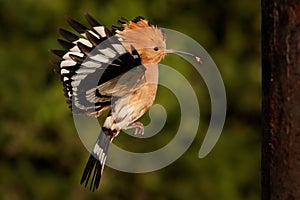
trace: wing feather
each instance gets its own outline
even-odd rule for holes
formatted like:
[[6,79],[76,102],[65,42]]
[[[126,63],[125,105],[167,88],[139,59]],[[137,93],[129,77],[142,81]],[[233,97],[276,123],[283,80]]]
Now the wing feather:
[[[91,28],[85,26],[70,17],[66,18],[71,27],[81,35],[78,35],[64,29],[59,29],[59,32],[65,40],[59,39],[57,40],[65,50],[50,50],[62,59],[58,61],[52,61],[55,65],[59,66],[58,72],[61,76],[61,80],[63,84],[65,96],[67,97],[67,102],[72,111],[79,114],[83,114],[95,116],[99,116],[101,112],[110,107],[112,96],[124,95],[127,92],[131,92],[132,88],[138,88],[144,81],[144,68],[141,64],[140,56],[133,46],[129,53],[113,33],[88,14],[84,14]],[[122,81],[125,77],[130,82]]]

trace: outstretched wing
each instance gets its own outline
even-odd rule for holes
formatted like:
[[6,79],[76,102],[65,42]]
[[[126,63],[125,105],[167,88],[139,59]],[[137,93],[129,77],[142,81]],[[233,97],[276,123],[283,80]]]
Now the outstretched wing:
[[[59,67],[57,71],[61,76],[61,80],[63,83],[65,96],[70,107],[74,113],[99,116],[102,111],[110,107],[111,101],[111,96],[115,94],[113,91],[119,91],[125,88],[114,88],[118,78],[130,70],[138,66],[140,72],[144,69],[141,65],[141,61],[140,56],[132,45],[129,53],[124,46],[120,42],[118,37],[114,36],[114,32],[112,32],[98,22],[88,14],[84,14],[91,28],[88,28],[68,16],[67,21],[73,29],[77,31],[80,35],[75,34],[63,29],[59,29],[59,33],[67,40],[58,39],[58,41],[65,50],[50,50],[62,59],[52,62]],[[143,73],[139,73],[141,77],[137,77],[137,81],[143,81]]]

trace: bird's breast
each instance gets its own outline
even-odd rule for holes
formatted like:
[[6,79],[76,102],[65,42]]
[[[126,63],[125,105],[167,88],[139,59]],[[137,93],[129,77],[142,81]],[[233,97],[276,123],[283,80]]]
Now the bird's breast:
[[120,97],[113,103],[112,108],[112,115],[116,123],[119,124],[119,128],[122,129],[135,121],[141,117],[152,105],[155,99],[158,83],[158,71],[157,65],[152,68],[146,67],[145,74],[145,82],[137,88],[126,95]]

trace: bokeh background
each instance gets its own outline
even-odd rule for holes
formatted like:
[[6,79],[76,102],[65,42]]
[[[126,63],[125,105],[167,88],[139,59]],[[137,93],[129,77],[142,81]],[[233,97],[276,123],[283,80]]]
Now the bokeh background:
[[[0,125],[0,200],[39,199],[47,200],[60,199],[105,199],[146,200],[150,199],[165,200],[199,199],[206,200],[260,200],[260,114],[261,110],[260,33],[260,1],[208,0],[155,0],[151,1],[141,0],[124,1],[120,0],[103,1],[99,0],[13,0],[0,0]],[[199,99],[201,114],[201,121],[198,134],[192,145],[182,157],[167,167],[154,172],[142,174],[132,174],[117,171],[108,167],[105,168],[100,190],[94,193],[90,192],[79,184],[80,177],[88,155],[77,134],[71,114],[67,107],[59,78],[53,71],[53,67],[48,61],[57,57],[49,54],[48,49],[56,49],[60,48],[56,41],[58,37],[57,27],[69,28],[63,16],[69,15],[86,24],[83,17],[84,12],[89,12],[105,25],[116,24],[117,19],[123,16],[130,19],[138,15],[144,16],[154,24],[184,33],[198,41],[210,54],[219,68],[225,84],[228,101],[227,118],[223,133],[213,151],[202,160],[197,157],[210,117],[210,102],[206,87],[200,76],[196,76],[193,68],[177,56],[169,56],[162,62],[178,69],[193,85]],[[174,137],[178,122],[178,106],[172,98],[172,94],[165,88],[161,87],[156,101],[166,106],[169,117],[163,132],[145,142],[121,134],[115,141],[119,146],[139,152],[153,150],[163,146]],[[143,120],[147,123],[149,119],[146,114]]]

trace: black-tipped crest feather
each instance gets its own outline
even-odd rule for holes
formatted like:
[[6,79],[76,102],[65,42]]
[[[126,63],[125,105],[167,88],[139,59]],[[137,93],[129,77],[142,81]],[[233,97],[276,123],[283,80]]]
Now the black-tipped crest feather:
[[135,23],[136,23],[142,20],[144,20],[144,18],[140,16],[138,16],[131,21]]

